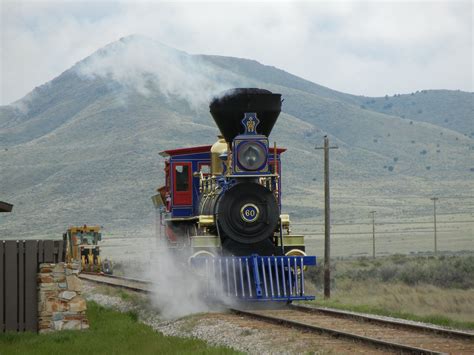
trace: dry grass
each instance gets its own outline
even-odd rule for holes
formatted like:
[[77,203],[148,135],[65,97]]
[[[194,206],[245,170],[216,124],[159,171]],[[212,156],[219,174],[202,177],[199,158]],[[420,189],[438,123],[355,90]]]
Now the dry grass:
[[398,255],[384,258],[378,258],[374,260],[365,258],[343,261],[332,262],[332,288],[330,300],[324,300],[322,292],[322,278],[323,274],[322,265],[308,272],[307,277],[308,284],[307,289],[308,293],[317,295],[317,303],[321,305],[351,310],[399,317],[429,322],[436,324],[470,329],[474,329],[474,289],[472,281],[472,275],[474,264],[474,256],[457,256],[433,258],[410,257]]
[[342,280],[337,283],[335,290],[332,293],[331,303],[345,305],[363,306],[369,308],[386,310],[386,313],[400,314],[404,313],[425,318],[448,318],[456,322],[472,323],[474,318],[474,289],[465,290],[457,289],[444,289],[430,285],[424,285],[410,286],[400,283],[386,283],[369,281],[355,282],[348,280]]

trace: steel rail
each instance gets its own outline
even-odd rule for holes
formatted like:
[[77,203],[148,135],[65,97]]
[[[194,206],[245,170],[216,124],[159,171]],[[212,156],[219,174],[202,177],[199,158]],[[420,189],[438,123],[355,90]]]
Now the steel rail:
[[[111,275],[103,275],[90,273],[86,273],[82,272],[77,276],[82,279],[93,282],[103,284],[108,286],[117,287],[143,293],[150,293],[151,291],[150,287],[148,287],[152,284],[150,281],[135,279],[130,278],[126,277]],[[130,283],[135,283],[135,285],[131,285]]]
[[310,331],[320,333],[325,333],[334,336],[362,342],[370,345],[387,349],[418,354],[447,354],[445,353],[436,351],[412,346],[378,339],[338,330],[334,329],[300,322],[272,316],[232,308],[229,310],[233,313],[263,321],[281,325],[300,329],[306,331]]
[[112,279],[126,280],[127,281],[136,282],[146,284],[151,284],[152,282],[148,280],[131,278],[130,277],[120,276],[108,274],[101,274],[90,272],[85,272],[83,271],[79,274],[82,275],[91,275],[95,276],[104,277]]
[[456,330],[443,328],[431,325],[416,324],[412,323],[404,322],[402,320],[384,319],[379,318],[368,315],[355,313],[348,311],[339,310],[331,308],[311,307],[291,304],[288,308],[310,313],[324,313],[330,315],[346,318],[350,318],[382,325],[389,325],[401,328],[405,328],[428,332],[449,337],[463,338],[467,339],[474,340],[474,333],[472,333]]

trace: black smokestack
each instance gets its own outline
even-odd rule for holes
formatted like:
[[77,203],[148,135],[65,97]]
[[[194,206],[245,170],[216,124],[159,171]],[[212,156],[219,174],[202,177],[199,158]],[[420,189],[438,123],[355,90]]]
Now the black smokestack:
[[256,129],[258,133],[268,136],[273,128],[281,111],[281,94],[275,94],[267,90],[255,88],[237,88],[225,92],[219,97],[212,100],[210,104],[210,112],[223,136],[227,142],[231,142],[238,135],[243,133],[244,129],[241,123],[245,112],[255,112],[260,122]]

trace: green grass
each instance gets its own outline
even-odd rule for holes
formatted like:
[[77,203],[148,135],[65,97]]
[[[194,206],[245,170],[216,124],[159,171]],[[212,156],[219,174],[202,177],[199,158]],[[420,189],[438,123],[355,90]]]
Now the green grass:
[[474,330],[474,322],[457,321],[442,315],[437,315],[419,316],[414,314],[403,312],[392,311],[382,308],[374,306],[361,304],[363,305],[344,304],[337,301],[329,300],[319,300],[312,302],[307,302],[308,304],[332,308],[349,311],[371,314],[398,318],[428,323],[436,325],[461,329]]
[[199,340],[165,336],[156,332],[150,327],[138,322],[137,315],[133,313],[122,313],[101,307],[93,302],[89,302],[87,313],[90,323],[90,329],[83,331],[65,331],[47,334],[23,333],[12,333],[0,334],[0,355],[15,354],[43,354],[47,355],[62,354],[238,354],[234,350],[222,347],[211,347],[203,341]]

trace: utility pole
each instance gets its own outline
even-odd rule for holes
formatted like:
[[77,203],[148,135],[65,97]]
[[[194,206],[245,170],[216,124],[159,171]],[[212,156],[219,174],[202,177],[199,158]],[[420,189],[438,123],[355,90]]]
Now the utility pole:
[[324,149],[324,186],[325,208],[325,239],[324,246],[325,244],[324,257],[324,296],[326,299],[330,298],[330,205],[329,170],[329,150],[338,148],[337,146],[329,147],[329,140],[326,134],[324,137],[324,147],[316,147],[315,149]]
[[434,197],[430,199],[433,201],[434,213],[434,251],[435,257],[437,254],[437,231],[436,214],[436,201],[439,199],[436,197]]
[[372,225],[373,242],[372,244],[373,248],[372,255],[374,260],[375,258],[375,215],[376,211],[370,211],[370,213],[372,216]]

